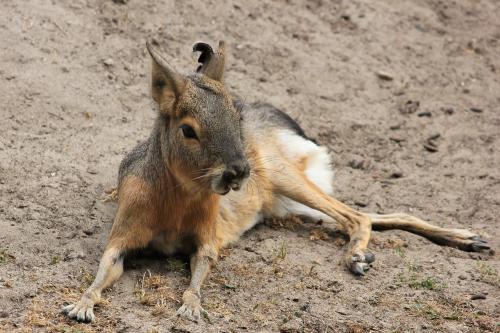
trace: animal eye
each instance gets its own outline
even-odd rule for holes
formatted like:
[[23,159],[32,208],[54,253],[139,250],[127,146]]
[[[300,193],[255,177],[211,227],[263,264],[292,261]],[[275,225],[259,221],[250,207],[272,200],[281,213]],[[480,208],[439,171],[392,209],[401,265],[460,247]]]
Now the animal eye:
[[185,138],[194,139],[198,139],[198,138],[194,130],[191,126],[184,124],[180,126],[180,128],[182,131]]

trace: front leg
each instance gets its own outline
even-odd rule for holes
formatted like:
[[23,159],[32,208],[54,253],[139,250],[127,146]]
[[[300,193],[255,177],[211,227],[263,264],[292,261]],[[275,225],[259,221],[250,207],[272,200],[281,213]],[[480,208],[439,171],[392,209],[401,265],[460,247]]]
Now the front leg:
[[82,296],[79,302],[65,306],[63,310],[69,317],[82,322],[90,322],[94,320],[93,306],[100,301],[102,290],[109,286],[120,277],[123,271],[123,251],[116,247],[109,247],[104,253],[99,265],[98,271],[94,281],[90,287],[85,292]]
[[85,322],[90,322],[94,320],[93,306],[100,300],[102,291],[113,284],[123,274],[123,262],[124,256],[127,251],[145,247],[153,237],[153,232],[150,227],[154,218],[153,214],[154,210],[151,205],[150,192],[144,183],[138,179],[130,178],[126,178],[123,183],[120,193],[118,210],[114,222],[108,244],[100,262],[97,274],[91,286],[87,289],[78,302],[64,307],[63,312],[67,314],[70,318]]
[[183,305],[178,309],[177,314],[187,319],[198,322],[205,310],[201,306],[201,295],[200,293],[201,287],[210,269],[211,264],[217,260],[218,252],[215,247],[203,246],[190,258],[191,280],[190,285],[183,295]]

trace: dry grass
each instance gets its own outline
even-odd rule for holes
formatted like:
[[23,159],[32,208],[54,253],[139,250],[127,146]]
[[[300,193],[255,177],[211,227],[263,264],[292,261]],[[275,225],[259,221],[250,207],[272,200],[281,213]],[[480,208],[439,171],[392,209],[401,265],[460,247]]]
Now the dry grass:
[[[381,300],[380,305],[394,310],[404,308],[408,316],[417,318],[420,321],[425,320],[431,323],[434,332],[448,321],[454,321],[462,323],[471,328],[479,328],[481,332],[495,332],[496,326],[495,313],[486,313],[477,309],[475,305],[470,301],[444,295],[435,294],[433,297],[426,296],[422,299],[417,297],[411,304],[401,304],[399,300],[392,299],[387,296]],[[475,333],[475,330],[470,331]]]
[[[71,288],[61,287],[57,287],[51,284],[43,286],[39,289],[42,293],[34,299],[28,309],[23,328],[19,331],[24,332],[31,332],[35,331],[48,332],[88,333],[95,332],[115,332],[117,323],[116,321],[98,316],[94,324],[91,326],[87,324],[79,323],[69,319],[61,313],[61,306],[69,302],[74,302],[78,300],[80,296],[80,292]],[[101,306],[107,303],[106,301],[100,303]]]
[[325,241],[330,239],[329,235],[322,229],[316,228],[311,230],[310,231],[310,237],[309,235],[310,240],[314,241],[321,240]]
[[298,216],[293,215],[289,215],[285,217],[274,217],[267,219],[265,219],[264,223],[271,228],[276,229],[287,229],[293,231],[295,231],[302,226],[303,222],[302,221]]
[[459,321],[473,327],[478,327],[485,331],[494,331],[496,324],[492,316],[490,316],[481,311],[477,311],[474,305],[470,302],[457,299],[444,299],[440,301],[431,300],[420,303],[415,303],[411,309],[427,319],[439,322],[445,320]]
[[497,270],[493,267],[489,265],[485,262],[478,262],[476,266],[476,270],[479,272],[482,281],[494,286],[500,287],[500,277]]
[[374,245],[379,248],[386,249],[403,249],[409,246],[408,245],[405,241],[404,241],[400,239],[391,239],[393,238],[388,239],[384,239],[382,240],[376,237],[372,237],[370,241],[371,244]]
[[94,276],[84,268],[81,268],[80,272],[80,276],[79,279],[81,283],[81,290],[82,292],[88,288],[92,283],[94,280]]
[[9,252],[5,249],[0,249],[0,264],[10,261],[10,260],[14,260],[15,258],[12,254],[8,253]]
[[105,191],[105,195],[103,199],[100,200],[103,202],[114,202],[118,201],[118,189],[116,188],[110,188]]
[[169,286],[170,284],[166,277],[159,274],[153,274],[147,269],[143,274],[141,279],[136,283],[134,293],[141,304],[151,307],[153,307],[152,312],[153,315],[157,315],[166,314],[172,312],[175,314],[176,307],[180,306],[182,293],[178,290],[173,289]]
[[27,317],[26,318],[26,322],[27,326],[32,327],[47,327],[51,324],[47,318],[51,316],[46,312],[40,301],[35,300],[31,305],[28,311]]
[[279,247],[273,251],[276,258],[280,260],[284,260],[286,258],[288,251],[286,246],[285,241],[282,241]]
[[166,265],[168,270],[174,272],[178,272],[184,274],[188,274],[188,267],[187,263],[182,260],[174,258],[168,258],[167,261],[167,265]]

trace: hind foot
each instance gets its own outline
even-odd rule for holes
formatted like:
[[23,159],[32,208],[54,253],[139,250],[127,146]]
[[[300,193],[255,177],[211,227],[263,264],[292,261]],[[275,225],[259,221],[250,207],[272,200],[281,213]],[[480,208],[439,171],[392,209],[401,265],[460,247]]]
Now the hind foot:
[[479,252],[483,250],[487,250],[491,248],[490,247],[485,240],[478,235],[471,232],[465,229],[449,229],[447,233],[440,238],[442,239],[436,239],[436,242],[440,244],[455,247],[461,250],[471,252]]
[[470,252],[481,252],[482,250],[486,250],[490,249],[490,247],[487,243],[487,241],[483,239],[478,235],[473,234],[473,235],[468,237],[464,239],[463,238],[455,237],[452,238],[451,242],[456,244],[456,248],[457,247],[462,250]]
[[368,251],[356,251],[356,252],[348,254],[345,259],[345,262],[349,270],[354,274],[358,276],[365,275],[365,272],[369,270],[371,266],[370,266],[375,260],[375,256],[372,252]]

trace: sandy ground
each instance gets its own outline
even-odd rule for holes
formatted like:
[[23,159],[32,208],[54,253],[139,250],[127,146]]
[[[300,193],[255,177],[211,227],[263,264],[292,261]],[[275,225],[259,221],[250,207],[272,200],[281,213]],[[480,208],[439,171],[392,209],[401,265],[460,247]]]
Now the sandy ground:
[[487,238],[494,250],[499,248],[500,176],[500,2],[495,0],[349,1],[332,0],[162,1],[60,1],[0,1],[0,331],[67,332],[381,332],[493,332],[499,330],[499,256],[493,252],[471,254],[433,244],[417,236],[398,231],[373,234],[371,246],[378,259],[366,277],[354,278],[340,263],[346,239],[324,226],[296,221],[270,221],[249,232],[235,247],[225,250],[204,289],[204,304],[211,318],[198,325],[173,317],[190,276],[182,260],[141,254],[129,260],[125,274],[96,310],[97,321],[91,325],[72,323],[58,312],[63,304],[76,300],[93,278],[117,204],[103,200],[115,185],[118,165],[125,153],[148,135],[154,116],[148,90],[149,64],[144,40],[154,36],[174,66],[182,71],[195,70],[195,59],[190,53],[192,42],[227,40],[229,52],[226,84],[248,101],[267,101],[285,110],[302,124],[308,134],[332,150],[336,172],[335,190],[338,198],[367,212],[407,211],[442,226],[469,228]]

